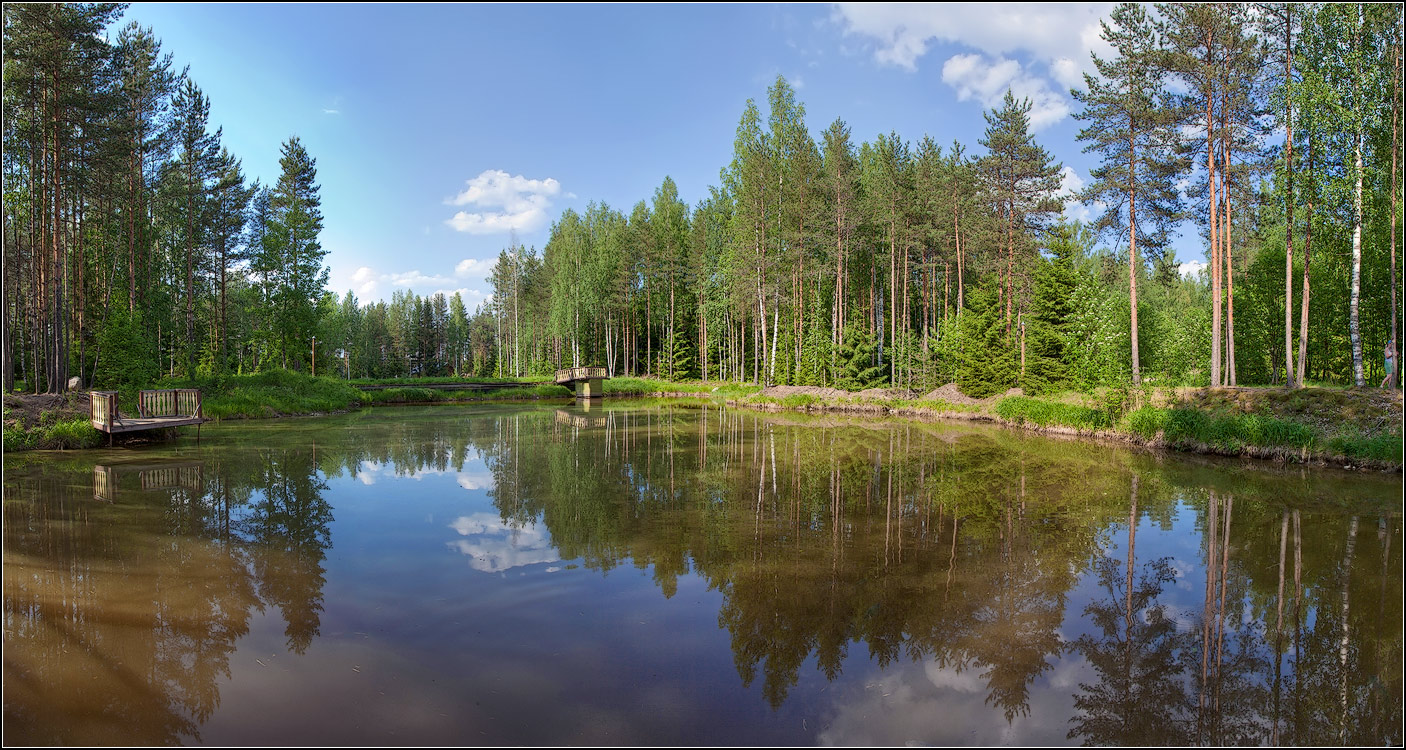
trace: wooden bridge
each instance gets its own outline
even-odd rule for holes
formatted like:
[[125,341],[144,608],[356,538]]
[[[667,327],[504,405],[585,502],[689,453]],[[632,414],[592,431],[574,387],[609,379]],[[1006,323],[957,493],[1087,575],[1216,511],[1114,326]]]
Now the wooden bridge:
[[115,433],[120,433],[194,425],[198,426],[207,420],[203,416],[201,393],[198,389],[160,389],[138,391],[137,417],[122,416],[118,409],[118,393],[114,391],[90,391],[91,424],[94,428],[109,435],[110,444]]
[[573,387],[577,398],[601,398],[603,394],[602,381],[609,378],[606,367],[575,367],[558,370],[555,374],[555,384]]

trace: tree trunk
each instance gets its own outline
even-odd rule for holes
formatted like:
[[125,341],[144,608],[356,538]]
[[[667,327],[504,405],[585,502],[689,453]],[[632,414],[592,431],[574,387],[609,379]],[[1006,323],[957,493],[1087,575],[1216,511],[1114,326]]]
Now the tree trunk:
[[1359,309],[1361,279],[1362,237],[1362,228],[1363,160],[1362,156],[1363,138],[1360,130],[1355,139],[1355,154],[1354,158],[1355,174],[1352,245],[1352,262],[1350,288],[1349,317],[1354,382],[1357,387],[1362,387],[1366,384],[1363,368],[1363,346],[1360,328]]
[[[1226,346],[1225,355],[1228,385],[1233,387],[1238,384],[1236,371],[1233,296],[1233,246],[1231,234],[1232,226],[1230,145],[1227,136],[1223,143],[1222,197],[1224,208],[1222,224],[1223,238],[1221,252],[1226,264],[1225,284],[1226,288]],[[1229,125],[1225,122],[1223,132],[1229,134]]]
[[[1214,153],[1214,128],[1212,116],[1212,94],[1208,85],[1206,108],[1207,161],[1209,198],[1208,203],[1208,234],[1210,242],[1212,280],[1212,328],[1210,385],[1215,387],[1223,384],[1221,364],[1222,303],[1221,298],[1221,263],[1217,219],[1216,176]],[[1212,43],[1208,36],[1207,42],[1208,48]]]
[[1401,52],[1401,28],[1398,24],[1392,56],[1393,62],[1392,148],[1391,159],[1390,267],[1389,271],[1390,291],[1390,341],[1395,352],[1394,367],[1390,375],[1389,387],[1396,389],[1399,383],[1400,357],[1400,346],[1398,335],[1397,266],[1396,249],[1399,192],[1398,179],[1399,119],[1401,107],[1401,68],[1399,63]]
[[[1293,151],[1293,135],[1294,129],[1292,96],[1286,96],[1287,113],[1286,118],[1286,246],[1285,279],[1285,347],[1286,385],[1292,387],[1296,385],[1294,381],[1294,358],[1292,348],[1293,305],[1292,300],[1292,265],[1294,230],[1294,205],[1293,178],[1294,174]],[[1292,83],[1292,21],[1293,5],[1287,2],[1284,7],[1285,37],[1285,86]],[[1396,196],[1393,189],[1393,201]]]
[[[1313,194],[1310,190],[1307,208],[1307,216],[1304,249],[1303,279],[1300,312],[1299,344],[1296,383],[1297,387],[1302,388],[1305,384],[1307,365],[1307,348],[1309,316],[1311,243],[1314,213]],[[1307,161],[1307,174],[1311,177],[1313,173],[1313,143],[1311,137],[1308,144]]]
[[[1129,264],[1130,301],[1131,323],[1131,365],[1132,381],[1134,385],[1141,385],[1139,349],[1137,278],[1138,259],[1136,240],[1136,224],[1135,203],[1136,189],[1130,186],[1135,185],[1136,169],[1135,146],[1135,134],[1134,125],[1130,115],[1129,146],[1129,183],[1130,188],[1128,193],[1130,254]],[[1024,368],[1024,332],[1022,326],[1022,376]]]

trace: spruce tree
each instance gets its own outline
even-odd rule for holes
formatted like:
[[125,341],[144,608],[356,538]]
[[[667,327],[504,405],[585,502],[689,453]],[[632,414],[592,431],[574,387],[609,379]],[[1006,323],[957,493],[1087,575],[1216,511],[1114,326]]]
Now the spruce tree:
[[283,366],[303,361],[303,353],[309,351],[316,329],[318,313],[317,304],[328,281],[328,269],[321,264],[326,252],[320,244],[318,237],[322,228],[322,215],[314,160],[296,136],[284,143],[280,161],[281,175],[269,195],[269,212],[265,241],[279,262],[280,283],[274,300],[279,350]]

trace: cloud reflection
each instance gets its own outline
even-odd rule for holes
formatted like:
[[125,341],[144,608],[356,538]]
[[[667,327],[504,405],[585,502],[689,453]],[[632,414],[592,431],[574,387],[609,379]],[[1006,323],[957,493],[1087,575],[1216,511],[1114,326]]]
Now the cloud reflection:
[[476,570],[493,573],[530,565],[557,562],[561,559],[544,528],[535,525],[517,526],[504,523],[496,513],[477,513],[459,517],[448,526],[467,539],[449,541],[446,546],[470,558],[469,566]]
[[816,739],[820,745],[859,746],[872,745],[905,746],[1026,745],[1067,745],[1067,717],[1073,713],[1072,697],[1065,685],[1077,684],[1087,664],[1082,658],[1069,663],[1062,662],[1057,673],[1049,678],[1049,689],[1031,691],[1030,714],[1007,721],[1000,709],[987,703],[987,686],[978,664],[960,670],[942,666],[934,659],[892,667],[867,679],[831,691],[833,704],[827,712],[832,718]]

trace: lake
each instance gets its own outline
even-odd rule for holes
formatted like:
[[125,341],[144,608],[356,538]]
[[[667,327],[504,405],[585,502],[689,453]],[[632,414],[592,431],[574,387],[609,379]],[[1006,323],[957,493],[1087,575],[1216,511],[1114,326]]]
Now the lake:
[[603,403],[394,406],[342,415],[212,424],[170,443],[91,451],[16,453],[4,456],[4,742],[28,745],[838,745],[1153,744],[1400,745],[1403,741],[1402,476],[1177,455],[1087,441],[1043,437],[976,424],[763,413],[673,403],[609,401]]

